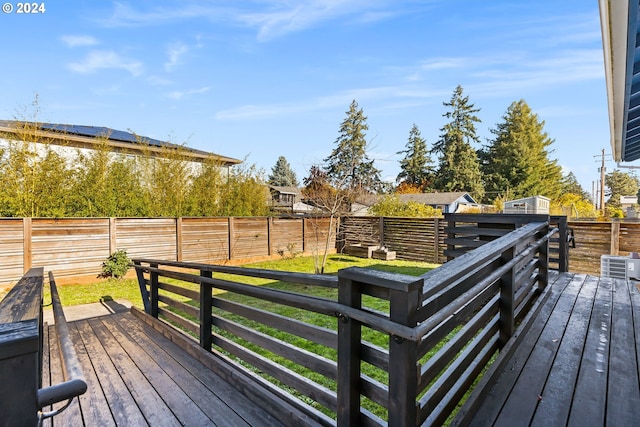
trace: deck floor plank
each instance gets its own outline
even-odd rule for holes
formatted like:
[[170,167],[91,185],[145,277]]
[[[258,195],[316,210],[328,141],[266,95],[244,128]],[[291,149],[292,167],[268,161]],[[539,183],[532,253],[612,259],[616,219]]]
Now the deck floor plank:
[[603,279],[599,282],[593,307],[584,349],[582,355],[579,372],[568,422],[568,426],[604,425],[606,409],[606,395],[611,324],[612,296],[612,285],[611,280]]
[[[472,425],[547,426],[639,425],[640,415],[640,292],[637,284],[620,279],[602,278],[563,272],[560,276],[572,279],[554,303],[554,293],[548,298],[510,358],[495,364],[501,367],[485,387],[486,392],[480,393],[484,398],[468,423]],[[569,304],[572,298],[576,304]]]
[[104,391],[96,374],[95,370],[79,332],[75,324],[69,323],[69,329],[70,333],[82,371],[83,371],[87,385],[87,392],[79,397],[84,421],[85,425],[106,426],[115,426],[116,423],[109,407]]
[[621,281],[615,281],[614,286],[611,335],[607,400],[607,425],[631,425],[640,422],[640,394],[637,358],[629,357],[636,351],[633,323],[633,316],[629,288]]
[[129,315],[120,315],[115,318],[117,324],[157,362],[186,394],[190,396],[203,412],[205,412],[216,426],[247,426],[251,425],[226,404],[224,399],[237,399],[238,395],[223,392],[221,397],[216,394],[229,388],[228,384],[224,383],[216,376],[202,380],[197,377],[204,377],[203,373],[211,373],[204,365],[198,365],[191,357],[184,352],[180,352],[176,345],[152,329],[132,320]]
[[580,280],[571,282],[564,289],[543,327],[514,387],[511,391],[498,420],[495,425],[508,427],[524,421],[529,422],[533,417],[541,397],[546,381],[546,373],[550,370],[559,346],[560,338],[564,335],[568,321],[566,313],[572,311],[583,284]]
[[580,366],[576,361],[576,355],[582,354],[588,329],[590,314],[594,299],[597,286],[597,278],[591,276],[581,288],[570,316],[563,336],[554,338],[558,344],[558,350],[544,388],[541,393],[541,399],[531,424],[536,426],[565,425],[569,415],[573,393],[567,391],[573,389],[576,383]]
[[118,372],[112,360],[108,355],[107,352],[94,333],[87,321],[79,321],[75,323],[87,352],[91,359],[92,365],[101,387],[106,398],[115,421],[119,425],[147,425],[145,418],[132,395]]
[[[499,414],[529,356],[529,352],[528,347],[533,346],[542,332],[545,325],[545,322],[534,322],[521,344],[515,351],[513,355],[499,374],[498,379],[490,385],[485,393],[486,397],[484,402],[476,412],[471,424],[478,427],[491,426]],[[561,276],[553,284],[549,291],[552,293],[545,305],[540,310],[539,317],[544,319],[550,316],[561,295],[563,290],[568,286],[575,287],[580,285],[583,279],[565,276]]]
[[147,422],[152,426],[159,425],[181,425],[181,424],[157,391],[148,380],[115,337],[106,329],[100,320],[96,318],[88,320],[89,325],[95,335],[104,346],[108,355],[112,360],[118,372],[143,414]]
[[[285,424],[255,404],[172,341],[142,322],[129,312],[69,322],[71,337],[89,389],[67,409],[47,422],[49,426],[83,426],[135,425],[172,426],[177,425],[241,427],[254,426],[281,426]],[[62,381],[60,369],[56,368],[60,363],[54,326],[48,326],[45,332],[43,356],[43,386]]]
[[[165,360],[162,367],[156,357],[151,358],[141,345],[132,341],[130,336],[126,335],[118,326],[116,316],[101,320],[101,326],[110,332],[140,371],[147,379],[151,385],[174,414],[180,423],[184,425],[210,425],[214,423],[176,382],[176,370],[169,361]],[[160,352],[153,356],[161,356]],[[170,390],[172,392],[164,392]]]

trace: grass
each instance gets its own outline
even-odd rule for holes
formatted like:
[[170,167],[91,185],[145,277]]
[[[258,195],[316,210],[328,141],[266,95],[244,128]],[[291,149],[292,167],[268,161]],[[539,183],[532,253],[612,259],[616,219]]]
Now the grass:
[[[109,279],[87,284],[76,284],[58,285],[58,290],[63,306],[67,306],[99,302],[103,300],[111,300],[124,299],[128,300],[135,306],[141,308],[143,307],[138,284],[136,279]],[[329,256],[325,271],[329,274],[336,274],[338,270],[353,266],[370,268],[384,271],[414,275],[419,275],[436,267],[438,265],[418,262],[397,260],[387,261],[360,258],[337,254]],[[307,273],[314,273],[314,266],[313,257],[294,257],[260,262],[244,265],[247,267]],[[250,278],[243,278],[243,282],[256,285],[273,284],[270,280]],[[235,276],[219,275],[215,276],[231,280],[238,280]],[[45,287],[45,301],[50,301],[48,287]]]

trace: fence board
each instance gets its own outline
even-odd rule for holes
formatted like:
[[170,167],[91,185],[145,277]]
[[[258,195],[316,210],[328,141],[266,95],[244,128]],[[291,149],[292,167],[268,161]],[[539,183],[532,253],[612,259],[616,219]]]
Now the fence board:
[[182,218],[182,259],[192,262],[199,262],[208,263],[223,260],[227,260],[229,256],[229,224],[227,218]]
[[72,276],[97,275],[101,270],[101,264],[109,254],[109,219],[32,219],[31,237],[32,255],[32,266],[46,266],[47,270],[55,271],[58,277]]
[[177,255],[176,234],[176,220],[173,218],[119,218],[116,222],[116,242],[117,248],[126,250],[130,257],[136,257],[147,256],[164,260],[176,260]]
[[284,256],[290,256],[303,251],[304,242],[303,231],[303,219],[293,218],[271,218],[271,230],[270,230],[272,254],[281,254]]
[[0,259],[2,260],[0,263],[0,282],[17,282],[24,273],[23,257],[24,247],[24,231],[22,219],[0,219]]

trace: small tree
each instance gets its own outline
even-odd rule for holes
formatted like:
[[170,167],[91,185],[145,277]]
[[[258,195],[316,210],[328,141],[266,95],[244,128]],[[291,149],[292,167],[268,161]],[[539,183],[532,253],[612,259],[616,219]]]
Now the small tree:
[[110,255],[102,264],[102,273],[100,276],[105,278],[112,277],[118,279],[122,278],[126,274],[129,269],[131,265],[131,261],[128,256],[126,250],[117,250]]
[[268,183],[275,186],[296,187],[300,184],[299,183],[295,173],[291,168],[289,163],[284,156],[280,156],[275,164],[272,169],[271,174],[268,178]]

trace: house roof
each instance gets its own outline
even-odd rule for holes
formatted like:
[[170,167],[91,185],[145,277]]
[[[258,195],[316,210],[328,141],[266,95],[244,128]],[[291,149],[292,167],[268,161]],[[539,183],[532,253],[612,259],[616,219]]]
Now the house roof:
[[429,205],[449,205],[461,199],[468,203],[477,203],[467,192],[444,192],[442,193],[427,193],[405,194],[399,194],[398,196],[399,200],[405,203],[411,201]]
[[279,186],[269,185],[269,188],[273,190],[282,194],[292,194],[297,196],[301,194],[301,190],[297,187],[291,186]]
[[638,1],[615,0],[599,0],[605,69],[610,129],[610,137],[614,161],[624,161],[628,162],[640,159],[640,53],[635,46],[640,46],[640,21],[638,17],[640,10],[640,5]]
[[24,122],[12,120],[0,120],[0,134],[16,134],[22,128],[27,128],[29,133],[36,137],[50,140],[53,144],[69,146],[80,148],[94,148],[98,138],[106,137],[109,144],[115,151],[136,154],[142,154],[161,155],[163,150],[167,148],[181,149],[189,160],[201,162],[212,159],[219,162],[225,166],[229,166],[241,163],[241,160],[201,150],[194,149],[138,135],[131,132],[116,130],[105,127],[62,124]]

